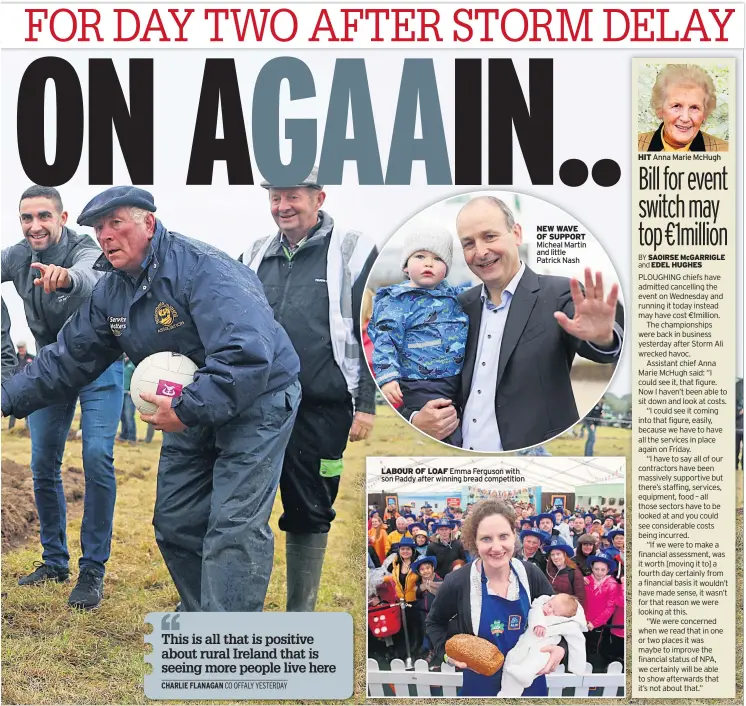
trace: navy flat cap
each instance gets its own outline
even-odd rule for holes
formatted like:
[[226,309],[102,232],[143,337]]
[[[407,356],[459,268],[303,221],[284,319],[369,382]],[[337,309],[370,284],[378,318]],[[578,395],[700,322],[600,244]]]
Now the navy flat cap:
[[300,188],[305,187],[323,191],[323,185],[320,184],[318,180],[318,167],[314,166],[307,178],[302,181],[302,182],[294,184],[275,184],[271,183],[267,180],[263,180],[261,183],[262,188],[268,189],[273,188]]
[[156,208],[152,194],[145,190],[132,186],[116,186],[108,189],[95,196],[84,208],[77,220],[78,224],[82,226],[93,226],[95,220],[100,216],[108,212],[123,206],[131,206],[140,208],[155,213]]

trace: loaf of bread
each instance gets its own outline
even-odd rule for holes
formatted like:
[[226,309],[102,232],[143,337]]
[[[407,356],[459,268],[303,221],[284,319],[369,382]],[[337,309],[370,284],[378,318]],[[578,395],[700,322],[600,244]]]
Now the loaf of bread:
[[467,667],[479,674],[486,676],[492,676],[503,666],[504,656],[496,646],[487,640],[473,635],[465,634],[460,634],[452,637],[446,642],[445,650],[448,657],[456,661],[466,663]]

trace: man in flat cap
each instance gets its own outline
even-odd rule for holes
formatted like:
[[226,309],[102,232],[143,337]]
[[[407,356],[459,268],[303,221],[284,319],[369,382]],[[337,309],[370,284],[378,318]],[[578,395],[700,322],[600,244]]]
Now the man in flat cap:
[[314,611],[322,567],[342,470],[342,458],[347,442],[365,439],[373,426],[375,388],[364,357],[359,319],[365,283],[377,253],[374,244],[359,232],[340,227],[322,207],[326,196],[315,169],[298,185],[261,184],[269,193],[270,211],[279,229],[275,235],[253,239],[240,259],[257,272],[278,322],[285,328],[301,361],[300,383],[304,394],[286,453],[280,485],[283,505],[279,526],[286,533],[287,585],[287,612]]
[[437,558],[439,575],[443,578],[453,570],[453,562],[460,561],[466,562],[466,554],[463,545],[461,541],[452,537],[453,524],[444,517],[434,525],[435,534],[428,546],[426,553],[427,556],[434,556]]
[[148,355],[167,350],[188,356],[199,366],[193,381],[175,398],[143,394],[142,398],[157,405],[157,412],[142,418],[164,433],[158,476],[154,522],[156,539],[186,611],[261,611],[273,563],[273,535],[268,522],[280,475],[282,458],[299,401],[298,359],[284,330],[276,323],[256,275],[215,248],[167,230],[156,217],[152,194],[134,187],[113,187],[96,196],[85,208],[77,222],[93,227],[103,252],[94,267],[105,274],[89,298],[63,327],[55,343],[42,349],[25,374],[2,385],[2,412],[23,416],[43,406],[68,400],[125,352],[137,365]]
[[[92,609],[100,603],[106,563],[110,554],[116,487],[113,459],[114,442],[123,398],[123,375],[121,362],[111,359],[65,397],[47,400],[14,416],[30,414],[28,421],[31,439],[31,465],[35,502],[39,518],[42,559],[29,574],[20,578],[18,584],[31,586],[49,581],[66,582],[69,575],[69,555],[66,536],[66,505],[61,474],[61,464],[78,397],[81,403],[82,451],[85,480],[85,497],[80,539],[82,553],[77,584],[68,601],[75,608]],[[101,274],[92,269],[101,252],[90,236],[77,234],[66,226],[67,216],[58,191],[52,187],[32,186],[22,194],[19,205],[20,222],[24,237],[22,241],[2,251],[2,281],[12,281],[24,304],[27,323],[35,339],[37,351],[54,342],[67,319],[85,306]],[[28,369],[25,344],[18,372]],[[30,379],[20,373],[13,384],[23,384]]]

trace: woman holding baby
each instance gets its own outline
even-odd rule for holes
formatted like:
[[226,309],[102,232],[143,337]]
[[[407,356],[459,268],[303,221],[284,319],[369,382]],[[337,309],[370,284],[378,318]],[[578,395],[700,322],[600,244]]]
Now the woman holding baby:
[[[444,658],[465,671],[461,696],[495,696],[501,689],[503,667],[492,676],[484,676],[468,669],[466,663],[455,661],[445,654],[445,643],[451,636],[460,634],[475,635],[492,643],[506,656],[528,628],[529,613],[533,601],[541,596],[552,596],[554,592],[546,576],[534,565],[514,558],[516,547],[516,516],[512,507],[504,502],[490,499],[476,504],[463,525],[462,538],[465,547],[477,558],[458,571],[452,572],[445,578],[427,618],[426,629],[439,659]],[[540,648],[540,652],[546,655],[546,664],[537,670],[532,683],[523,692],[523,696],[547,696],[545,675],[555,670],[567,653],[562,645],[548,645]]]

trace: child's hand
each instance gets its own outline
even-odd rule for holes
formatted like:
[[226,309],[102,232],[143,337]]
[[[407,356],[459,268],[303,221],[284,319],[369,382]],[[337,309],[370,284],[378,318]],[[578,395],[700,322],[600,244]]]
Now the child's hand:
[[539,625],[534,628],[534,633],[537,637],[542,638],[544,637],[546,633],[546,628],[543,626]]
[[589,621],[587,623],[588,630],[590,631],[594,629],[594,628],[593,624]]
[[398,406],[402,404],[403,398],[398,381],[394,380],[386,383],[381,386],[381,391],[389,402],[394,406]]

